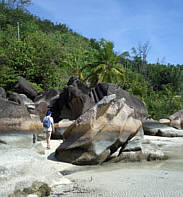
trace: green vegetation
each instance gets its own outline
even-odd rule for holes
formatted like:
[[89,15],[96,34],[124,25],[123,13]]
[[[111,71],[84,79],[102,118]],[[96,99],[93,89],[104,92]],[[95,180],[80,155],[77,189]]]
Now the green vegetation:
[[108,82],[120,85],[124,89],[141,99],[145,104],[151,117],[157,119],[167,117],[173,113],[183,108],[183,65],[177,65],[149,64],[146,59],[149,51],[149,47],[148,42],[136,48],[132,48],[132,56],[129,52],[125,52],[119,55],[114,52],[114,44],[101,38],[100,42],[93,39],[88,39],[74,32],[64,24],[59,24],[55,25],[51,22],[47,20],[42,20],[32,15],[23,9],[30,0],[25,1],[8,1],[9,5],[4,1],[0,1],[0,87],[6,88],[6,91],[13,91],[13,87],[20,77],[24,77],[33,84],[39,91],[46,90],[54,87],[61,90],[67,82],[70,77],[74,75],[78,75],[82,81],[89,81],[91,86],[96,86],[97,83],[104,82]]

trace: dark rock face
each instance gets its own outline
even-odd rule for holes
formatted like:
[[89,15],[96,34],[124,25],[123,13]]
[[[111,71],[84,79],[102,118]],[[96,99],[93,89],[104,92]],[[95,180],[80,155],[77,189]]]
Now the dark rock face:
[[148,113],[143,102],[139,100],[139,99],[125,91],[121,89],[116,85],[105,83],[97,84],[99,85],[95,88],[91,89],[84,84],[76,77],[71,77],[67,85],[61,93],[59,97],[52,106],[51,109],[53,112],[53,116],[55,121],[58,122],[63,119],[75,120],[76,119],[82,114],[92,107],[98,102],[105,96],[108,96],[112,94],[116,94],[117,98],[117,99],[124,98],[126,99],[126,104],[130,107],[134,109],[134,118],[140,119],[140,120],[144,119],[148,117]]
[[49,107],[52,107],[55,102],[55,99],[56,101],[59,97],[60,93],[61,92],[57,90],[53,88],[53,89],[48,90],[48,91],[37,96],[36,97],[34,100],[35,104],[38,104],[42,102],[46,102]]
[[27,81],[22,76],[20,80],[15,86],[16,92],[21,94],[25,94],[26,96],[32,100],[34,100],[34,99],[38,94],[38,93],[35,87],[34,87]]
[[0,87],[0,97],[5,98],[6,98],[6,93],[4,89],[5,88]]
[[63,134],[64,138],[64,142],[58,147],[55,153],[56,158],[61,161],[72,163],[78,165],[99,164],[103,162],[120,147],[124,148],[127,143],[138,131],[141,127],[141,121],[133,118],[132,116],[134,112],[134,110],[126,105],[123,99],[114,100],[116,96],[113,94],[104,98],[94,106],[79,117]]
[[78,118],[79,116],[92,107],[95,103],[90,96],[90,88],[89,88],[85,85],[76,77],[71,77],[67,85],[61,93],[59,98],[55,103],[51,110],[53,111],[53,116],[55,121],[58,122],[63,119],[67,119],[74,120]]

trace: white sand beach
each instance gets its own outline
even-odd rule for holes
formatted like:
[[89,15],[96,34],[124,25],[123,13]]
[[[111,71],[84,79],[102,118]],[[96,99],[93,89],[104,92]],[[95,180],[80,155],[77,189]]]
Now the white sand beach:
[[[153,196],[160,197],[164,196],[169,197],[179,197],[183,196],[183,156],[182,152],[183,148],[183,138],[170,138],[151,136],[145,136],[146,139],[149,139],[160,146],[169,156],[169,160],[157,161],[145,162],[123,163],[124,162],[116,163],[106,163],[102,165],[92,166],[77,166],[70,164],[57,161],[54,157],[54,151],[59,145],[62,141],[55,140],[51,140],[51,149],[46,151],[45,156],[48,158],[49,162],[54,163],[54,165],[66,178],[70,179],[72,183],[68,185],[59,185],[53,189],[52,196],[60,196],[62,195],[72,197],[72,196],[91,197],[97,196],[110,197],[114,196],[127,197],[149,197]],[[44,141],[43,144],[46,148],[46,144]]]
[[[52,183],[51,190],[51,197],[67,196],[71,197],[75,196],[80,197],[111,197],[115,196],[124,197],[176,197],[182,197],[183,195],[183,143],[183,138],[179,137],[172,138],[152,136],[145,136],[145,139],[148,139],[155,143],[169,156],[168,160],[156,161],[131,162],[125,163],[122,162],[114,163],[107,162],[101,165],[87,166],[76,166],[71,164],[57,161],[54,156],[55,149],[62,143],[62,140],[51,140],[51,150],[46,150],[46,141],[37,142],[41,145],[42,151],[46,153],[42,155],[35,153],[30,142],[32,135],[27,136],[23,134],[19,135],[1,135],[1,140],[8,142],[7,145],[1,143],[0,150],[0,189],[1,191],[0,196],[5,197],[10,192],[14,190],[17,186],[22,187],[27,186],[29,182],[36,180],[41,180],[44,182]],[[24,147],[25,143],[27,148]],[[17,147],[12,149],[11,147]]]

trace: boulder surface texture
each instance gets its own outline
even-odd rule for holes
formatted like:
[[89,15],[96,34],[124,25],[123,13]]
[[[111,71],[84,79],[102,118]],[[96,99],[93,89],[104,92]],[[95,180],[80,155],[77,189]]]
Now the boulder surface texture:
[[83,114],[70,126],[67,129],[64,133],[64,140],[62,144],[56,149],[55,155],[58,160],[78,165],[99,164],[103,163],[107,159],[119,148],[124,148],[127,143],[138,131],[141,127],[141,121],[133,118],[134,110],[125,104],[124,99],[119,99],[115,100],[116,96],[115,94],[109,96],[105,97],[94,106]]

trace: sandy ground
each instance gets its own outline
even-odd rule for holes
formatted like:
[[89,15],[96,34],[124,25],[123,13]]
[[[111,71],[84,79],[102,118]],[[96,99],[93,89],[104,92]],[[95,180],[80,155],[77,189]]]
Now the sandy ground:
[[[169,138],[150,136],[145,136],[146,139],[149,139],[160,146],[169,156],[169,159],[165,161],[141,162],[127,163],[106,163],[102,165],[92,166],[77,166],[70,164],[57,161],[54,157],[54,151],[59,145],[63,141],[59,140],[51,140],[51,150],[45,150],[45,155],[49,161],[54,164],[54,165],[66,178],[70,179],[72,183],[67,185],[59,185],[53,189],[52,196],[66,196],[73,197],[71,196],[86,197],[114,197],[112,196],[128,197],[183,197],[183,191],[183,138]],[[42,146],[46,147],[46,143],[44,141]]]
[[[50,162],[60,171],[68,170],[74,167],[74,165],[67,163],[57,161],[54,155],[54,153],[56,149],[62,142],[62,140],[51,140],[50,143],[50,149],[48,149],[46,148],[47,146],[46,141],[44,141],[42,142],[43,146],[44,147],[45,147],[45,156],[48,160]],[[77,169],[77,166],[76,167]]]

